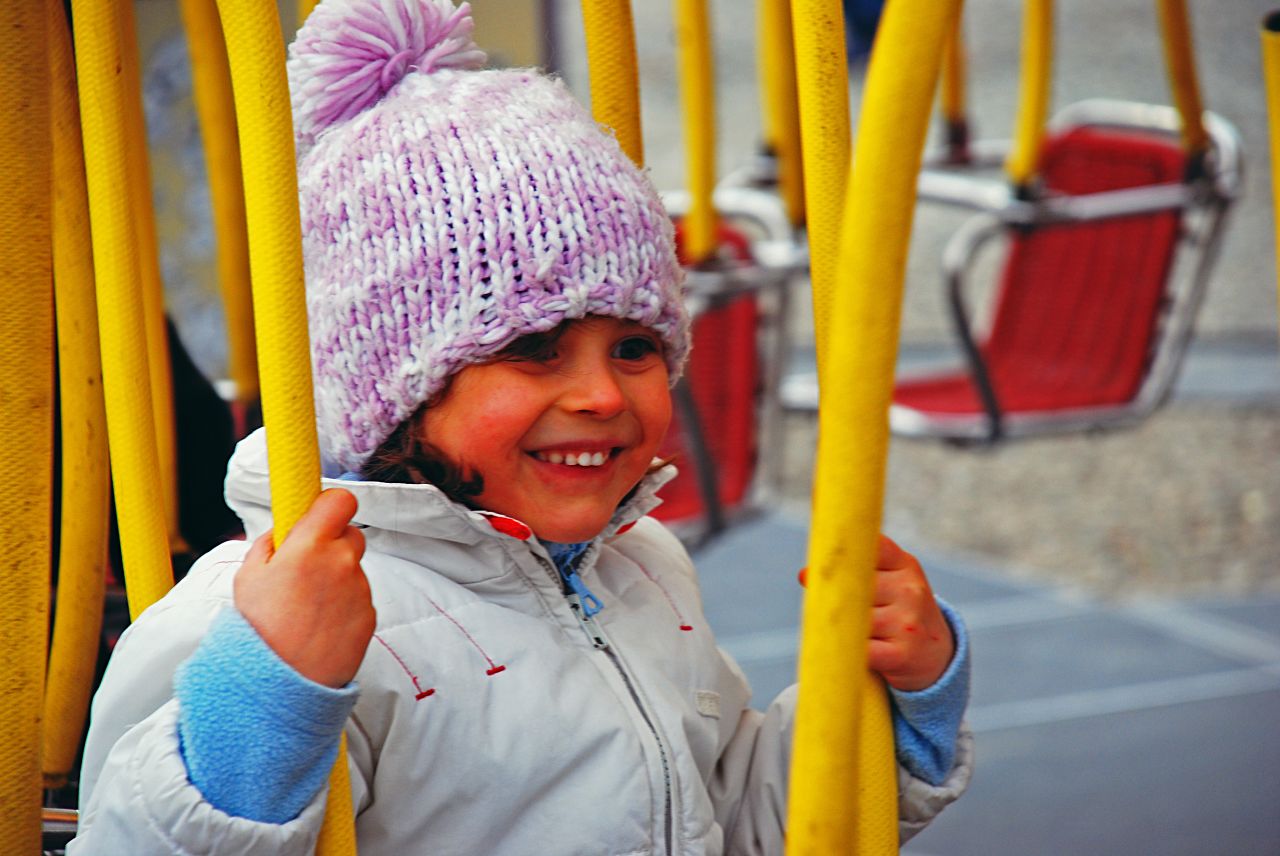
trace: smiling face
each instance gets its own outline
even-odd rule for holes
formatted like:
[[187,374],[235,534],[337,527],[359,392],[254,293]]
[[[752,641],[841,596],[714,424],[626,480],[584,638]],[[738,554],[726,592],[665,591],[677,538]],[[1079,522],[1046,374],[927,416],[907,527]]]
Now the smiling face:
[[419,427],[425,439],[457,466],[482,475],[484,487],[474,505],[524,522],[543,540],[573,542],[591,539],[603,529],[624,497],[648,470],[672,415],[667,371],[659,335],[636,323],[600,316],[569,322],[561,334],[528,354],[520,353],[491,363],[468,366],[456,374],[444,399],[426,410]]

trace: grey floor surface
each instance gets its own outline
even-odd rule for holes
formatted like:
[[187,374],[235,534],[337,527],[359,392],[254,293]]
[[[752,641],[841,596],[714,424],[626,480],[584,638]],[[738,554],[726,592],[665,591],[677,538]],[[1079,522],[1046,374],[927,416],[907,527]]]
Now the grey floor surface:
[[[974,668],[969,720],[977,735],[977,766],[970,792],[903,850],[911,856],[988,856],[992,854],[1120,854],[1276,856],[1280,849],[1280,598],[1105,604],[1058,589],[1008,581],[973,559],[932,552],[911,544],[924,563],[937,593],[960,609],[970,630]],[[794,574],[805,563],[806,522],[772,513],[736,528],[697,554],[709,619],[722,644],[746,669],[759,707],[793,680],[801,591]]]

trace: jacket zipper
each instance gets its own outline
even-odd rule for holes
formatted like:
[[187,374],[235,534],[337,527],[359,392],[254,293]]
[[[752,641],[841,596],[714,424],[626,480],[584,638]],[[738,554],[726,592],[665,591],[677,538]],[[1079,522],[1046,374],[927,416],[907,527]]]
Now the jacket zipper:
[[[575,571],[568,579],[563,579],[557,570],[546,560],[535,554],[535,558],[560,585],[569,605],[593,648],[604,652],[620,676],[658,748],[664,779],[664,834],[666,853],[672,855],[673,817],[673,804],[671,772],[666,749],[656,726],[643,703],[630,676],[609,644],[594,616],[602,607],[601,603],[586,587]],[[577,586],[572,583],[576,578]]]
[[658,747],[663,771],[665,794],[664,826],[666,853],[672,856],[673,803],[671,773],[665,747],[654,724],[642,702],[629,676],[623,667],[614,650],[606,647],[604,650],[621,676],[630,694]]

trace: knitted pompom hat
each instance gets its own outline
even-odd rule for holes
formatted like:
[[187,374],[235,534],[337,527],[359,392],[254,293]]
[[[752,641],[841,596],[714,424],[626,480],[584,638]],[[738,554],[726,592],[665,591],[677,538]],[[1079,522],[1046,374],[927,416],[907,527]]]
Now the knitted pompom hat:
[[460,369],[494,354],[522,335],[550,330],[566,320],[595,315],[637,321],[661,335],[673,381],[679,376],[690,342],[670,222],[650,182],[560,83],[532,70],[478,70],[485,57],[473,44],[468,3],[456,9],[449,0],[326,0],[313,11],[290,50],[288,65],[299,154],[298,172],[318,426],[326,464],[357,472],[372,452]]

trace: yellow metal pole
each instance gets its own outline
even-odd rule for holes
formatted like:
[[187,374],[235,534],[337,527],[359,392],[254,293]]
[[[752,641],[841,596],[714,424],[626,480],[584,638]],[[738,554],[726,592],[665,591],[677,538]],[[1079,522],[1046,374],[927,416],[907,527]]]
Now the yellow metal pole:
[[1185,0],[1156,0],[1165,58],[1173,97],[1182,121],[1181,137],[1184,149],[1190,157],[1195,158],[1202,155],[1208,148],[1208,136],[1203,125],[1203,109],[1196,71],[1192,35],[1188,12]]
[[[915,189],[944,40],[960,7],[959,0],[892,0],[885,9],[867,76],[843,220],[838,273],[831,314],[833,334],[820,380],[819,447],[799,671],[799,696],[792,763],[787,848],[788,854],[897,854],[896,773],[888,705],[880,681],[864,671],[876,550],[882,508],[889,435],[887,413],[891,397],[905,267],[915,203]],[[849,794],[857,792],[858,801],[851,809]]]
[[229,357],[229,374],[235,385],[237,401],[244,407],[256,401],[258,393],[258,371],[255,344],[244,192],[233,95],[225,42],[215,0],[181,0],[181,9],[191,57],[194,100],[201,127],[217,242],[217,263],[227,329]]
[[314,9],[317,4],[317,0],[297,0],[296,7],[296,20],[295,24],[296,28],[300,28]]
[[41,774],[40,769],[41,722],[47,630],[53,447],[53,307],[50,250],[50,95],[46,38],[47,14],[43,0],[12,0],[0,6],[0,218],[0,283],[4,290],[0,305],[0,458],[15,476],[0,486],[0,545],[5,559],[0,566],[0,839],[8,853],[40,853]]
[[622,149],[636,164],[644,165],[644,154],[639,96],[639,82],[633,21],[630,0],[582,0],[581,6],[585,32],[592,113],[597,122],[613,130]]
[[130,612],[133,619],[172,587],[165,509],[156,481],[159,460],[147,362],[147,340],[142,326],[143,302],[139,290],[140,274],[126,153],[125,96],[121,75],[119,4],[85,0],[72,0],[77,75],[88,187],[106,405],[114,487]]
[[849,165],[850,131],[849,99],[843,14],[840,0],[791,0],[803,161],[805,206],[810,252],[810,272],[813,290],[816,348],[819,371],[823,369],[832,327],[830,315],[840,240],[840,220]]
[[1277,258],[1277,283],[1280,287],[1280,10],[1271,12],[1264,20],[1261,29],[1261,47],[1263,74],[1265,83],[1270,145],[1272,187],[1273,197],[1273,226],[1275,230]]
[[966,88],[967,60],[962,29],[962,16],[957,16],[954,24],[948,33],[944,46],[940,88],[941,96],[941,107],[944,118],[948,123],[965,122],[966,113]]
[[963,15],[957,15],[944,45],[940,83],[940,104],[945,128],[947,157],[952,163],[966,163],[969,158],[968,146],[970,134],[967,117],[967,59],[962,27]]
[[53,139],[53,273],[55,286],[61,433],[61,499],[57,597],[44,702],[43,765],[45,788],[63,786],[74,763],[89,704],[101,629],[107,554],[109,499],[108,452],[85,170],[69,27],[61,0],[47,0],[53,92],[52,109]]
[[155,435],[159,468],[156,473],[161,491],[169,546],[176,553],[189,549],[180,536],[178,522],[176,455],[172,381],[165,313],[163,283],[161,276],[145,122],[141,94],[141,69],[133,2],[120,2],[119,7],[119,36],[122,68],[125,145],[131,208],[137,232],[138,264],[143,313],[142,324],[146,339]]
[[1019,96],[1013,148],[1006,162],[1006,171],[1011,183],[1020,190],[1028,189],[1036,177],[1041,143],[1043,138],[1051,90],[1053,43],[1053,0],[1025,0],[1022,34]]
[[701,263],[713,254],[717,245],[717,214],[712,200],[716,179],[716,126],[714,60],[706,0],[676,0],[676,33],[680,88],[683,112],[690,205],[684,220],[683,246],[685,261],[691,264]]
[[759,58],[759,81],[764,119],[764,143],[776,160],[778,192],[784,203],[791,223],[797,227],[804,222],[804,191],[794,42],[790,0],[760,0],[758,10],[757,35]]
[[[280,544],[320,491],[320,474],[304,285],[293,129],[281,26],[274,5],[254,0],[219,0],[218,6],[226,41],[241,140],[248,231],[251,236],[250,257],[264,421],[266,425],[275,542]],[[356,834],[344,735],[330,777],[327,810],[316,851],[324,856],[356,853]]]

